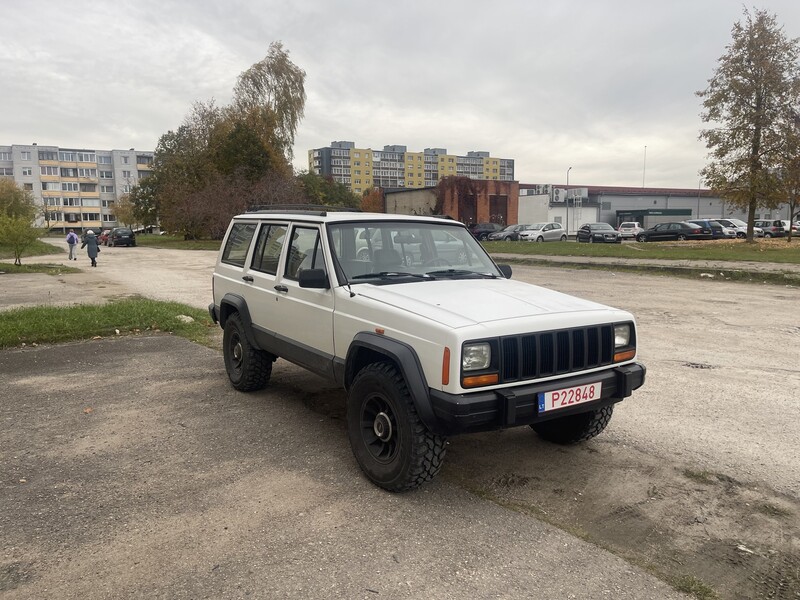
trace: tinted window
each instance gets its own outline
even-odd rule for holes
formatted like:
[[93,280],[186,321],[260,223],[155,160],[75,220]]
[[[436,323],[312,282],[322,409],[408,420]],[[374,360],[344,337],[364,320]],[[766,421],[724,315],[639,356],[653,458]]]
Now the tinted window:
[[252,268],[258,271],[276,276],[280,256],[287,230],[287,226],[283,224],[263,224],[259,233],[253,257]]
[[256,225],[252,223],[235,223],[232,228],[227,240],[221,261],[225,263],[243,267],[250,243],[255,231]]

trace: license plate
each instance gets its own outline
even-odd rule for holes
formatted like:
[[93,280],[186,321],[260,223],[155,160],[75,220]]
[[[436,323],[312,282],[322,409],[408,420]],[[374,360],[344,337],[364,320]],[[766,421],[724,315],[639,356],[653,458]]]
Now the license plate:
[[590,402],[600,399],[602,386],[601,382],[600,382],[545,392],[538,394],[538,408],[539,412],[543,412],[567,408],[578,404]]

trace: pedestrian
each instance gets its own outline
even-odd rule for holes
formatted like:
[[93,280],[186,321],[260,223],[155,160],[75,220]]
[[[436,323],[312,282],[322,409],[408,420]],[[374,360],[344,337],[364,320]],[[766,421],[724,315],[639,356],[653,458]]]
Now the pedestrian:
[[97,264],[96,259],[97,255],[100,251],[98,242],[93,230],[88,230],[85,237],[81,248],[86,247],[88,256],[91,260],[91,266],[96,268]]
[[66,241],[68,245],[69,249],[69,255],[68,260],[77,260],[76,252],[77,246],[79,239],[77,235],[72,228],[66,236]]

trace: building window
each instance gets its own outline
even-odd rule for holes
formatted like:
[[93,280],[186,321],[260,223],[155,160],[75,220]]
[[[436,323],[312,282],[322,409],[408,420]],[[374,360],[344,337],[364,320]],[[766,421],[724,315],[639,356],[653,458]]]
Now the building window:
[[80,189],[79,185],[76,181],[75,183],[71,182],[62,182],[61,186],[61,190],[64,191],[79,191]]
[[83,192],[96,192],[97,190],[97,184],[91,183],[80,183],[80,191]]
[[61,206],[62,202],[61,203],[61,198],[57,197],[51,197],[53,198],[48,198],[47,197],[46,202],[48,206]]
[[25,160],[27,161],[31,160],[31,152],[29,151],[22,151],[21,154],[21,160]]
[[113,179],[113,175],[112,171],[101,170],[100,172],[99,170],[99,177],[102,179]]
[[11,152],[0,152],[0,161],[11,161],[12,159]]
[[58,154],[59,160],[66,162],[75,162],[76,156],[74,152],[60,151]]
[[111,207],[114,205],[114,201],[112,200],[102,200],[102,207],[107,208]]
[[40,174],[46,176],[60,176],[60,168],[53,166],[40,166]]
[[40,151],[39,154],[39,159],[42,160],[54,161],[57,160],[57,156],[56,152],[48,151]]
[[114,191],[114,186],[109,186],[102,185],[100,188],[101,193],[113,193]]
[[67,197],[63,199],[63,205],[66,206],[81,206],[81,199],[79,198]]
[[33,184],[31,183],[24,183],[23,185],[23,189],[28,191],[32,191],[33,189]]
[[24,167],[22,170],[22,175],[25,176],[32,176],[32,168],[30,167]]
[[98,164],[112,164],[112,157],[110,156],[99,156],[97,160]]
[[77,177],[77,169],[73,168],[62,168],[61,167],[60,172],[61,177]]
[[131,188],[131,186],[129,185],[125,185],[121,186],[121,191],[124,193],[129,193]]
[[78,177],[93,178],[97,177],[97,169],[81,168],[78,171]]
[[129,156],[122,156],[122,163],[125,164],[129,164]]
[[96,157],[95,153],[78,152],[76,155],[78,162],[96,162]]
[[0,167],[0,176],[6,176],[13,177],[13,168],[11,167]]
[[127,170],[123,170],[122,173],[122,177],[126,179],[131,177],[131,171]]
[[61,191],[61,184],[58,182],[43,182],[42,187],[43,191]]
[[98,213],[82,213],[82,220],[85,221],[99,221],[100,219],[100,214]]

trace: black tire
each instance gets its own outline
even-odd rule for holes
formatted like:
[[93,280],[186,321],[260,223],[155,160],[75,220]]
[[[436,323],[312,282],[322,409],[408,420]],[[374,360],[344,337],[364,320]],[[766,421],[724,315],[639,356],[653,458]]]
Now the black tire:
[[482,233],[478,235],[478,240],[481,241],[486,241],[488,237],[488,234],[486,233]]
[[765,238],[771,238],[772,236],[772,234],[768,232],[767,231],[764,235]]
[[347,403],[347,419],[349,440],[355,457],[365,475],[375,484],[389,491],[398,492],[412,489],[433,478],[439,471],[446,453],[445,438],[431,433],[420,420],[404,379],[393,365],[383,362],[369,364],[359,372],[350,388]]
[[541,438],[554,443],[563,444],[572,444],[584,441],[596,436],[604,430],[610,420],[613,413],[613,404],[593,411],[563,417],[530,425]]
[[637,239],[638,242],[642,243],[647,242],[647,237],[643,234],[639,234],[636,239]]
[[265,387],[270,378],[274,356],[262,350],[254,348],[247,339],[243,323],[238,313],[233,313],[226,319],[223,337],[223,353],[226,370],[233,387],[239,391],[246,392],[259,390]]
[[111,241],[106,244],[110,247],[114,247],[114,243],[115,242]]
[[588,240],[589,243],[594,243],[594,241],[593,237],[589,237]]
[[542,243],[544,242],[544,238],[541,236],[540,236],[536,238],[536,242],[538,243]]
[[737,232],[737,238],[741,239],[746,238],[746,233],[742,232]]
[[677,240],[680,241],[686,241],[687,238],[686,235],[682,234],[680,234],[677,236]]
[[560,241],[564,242],[568,239],[566,235],[562,235],[560,239]]

